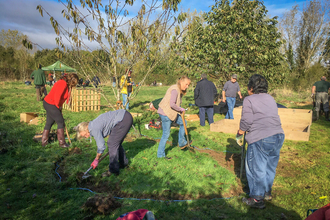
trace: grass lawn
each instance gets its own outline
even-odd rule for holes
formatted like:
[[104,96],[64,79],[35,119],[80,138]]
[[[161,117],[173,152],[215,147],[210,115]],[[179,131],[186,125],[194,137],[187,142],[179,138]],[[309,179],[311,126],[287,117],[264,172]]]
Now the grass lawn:
[[[145,110],[149,107],[144,104],[163,96],[168,87],[144,87],[130,105],[130,111],[144,114],[134,119],[134,128],[144,135],[140,138],[135,130],[131,130],[123,145],[130,163],[129,168],[122,170],[118,177],[101,178],[101,174],[108,169],[108,159],[103,160],[96,169],[90,171],[91,177],[85,180],[81,179],[82,174],[88,169],[96,154],[96,145],[94,140],[73,141],[70,149],[61,149],[56,141],[45,148],[33,141],[32,137],[43,130],[44,120],[38,125],[29,125],[20,122],[19,114],[23,112],[39,112],[42,116],[45,112],[41,102],[36,102],[35,87],[16,82],[1,82],[0,92],[0,219],[115,219],[124,213],[142,208],[153,211],[157,219],[273,219],[304,219],[308,209],[317,209],[330,202],[330,144],[329,140],[330,124],[322,119],[312,124],[309,142],[284,141],[273,189],[274,199],[266,204],[267,208],[263,210],[252,210],[241,204],[241,199],[246,189],[246,180],[237,178],[239,169],[240,148],[236,145],[234,135],[209,132],[209,124],[202,128],[198,122],[188,122],[189,135],[197,149],[193,152],[188,150],[182,151],[177,146],[178,128],[171,129],[171,135],[165,151],[172,160],[157,159],[156,154],[162,131],[153,129],[147,130],[144,126],[152,118],[158,117]],[[93,197],[96,193],[101,196],[115,196],[120,207],[105,214],[96,214],[83,207],[89,197]],[[76,113],[62,110],[71,138],[76,137],[72,128],[80,122],[92,120],[100,114],[110,110],[102,98],[102,109],[98,112],[89,111]],[[278,90],[272,94],[279,103],[292,107],[311,108],[310,103],[300,94]],[[194,103],[192,88],[183,99],[183,107],[187,108],[189,103]],[[110,87],[103,87],[106,97],[113,100]],[[197,113],[199,108],[191,107],[187,113]],[[215,120],[223,119],[224,115],[215,115]]]

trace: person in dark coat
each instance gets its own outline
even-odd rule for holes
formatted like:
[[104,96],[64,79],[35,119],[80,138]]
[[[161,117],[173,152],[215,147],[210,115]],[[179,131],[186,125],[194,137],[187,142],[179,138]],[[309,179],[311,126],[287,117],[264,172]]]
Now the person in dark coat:
[[206,74],[202,74],[201,76],[201,80],[198,82],[194,91],[194,95],[195,103],[199,108],[200,125],[205,127],[205,112],[207,113],[208,119],[209,124],[212,124],[214,122],[213,118],[214,110],[213,108],[214,104],[214,99],[217,94],[217,90],[213,82],[207,80],[207,76]]
[[34,79],[34,82],[36,90],[37,97],[37,101],[43,100],[43,94],[47,95],[47,92],[45,88],[46,80],[45,74],[43,70],[42,69],[42,65],[40,64],[38,64],[38,69],[33,71],[30,77],[32,79]]
[[100,83],[101,85],[101,82],[98,76],[95,75],[92,80],[92,81],[94,85],[96,89]]

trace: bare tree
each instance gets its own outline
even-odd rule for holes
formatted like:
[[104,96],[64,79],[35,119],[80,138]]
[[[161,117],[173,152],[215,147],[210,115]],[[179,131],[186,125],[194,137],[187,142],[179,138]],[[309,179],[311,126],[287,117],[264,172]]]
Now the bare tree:
[[[80,68],[80,72],[89,78],[90,74],[97,75],[100,68],[106,71],[110,79],[113,75],[118,80],[121,73],[127,75],[129,71],[135,67],[139,62],[146,61],[148,65],[146,73],[140,83],[142,86],[149,74],[162,57],[160,52],[160,46],[164,39],[169,38],[168,32],[176,23],[184,20],[186,14],[182,13],[175,17],[175,13],[180,0],[167,0],[160,2],[156,0],[142,0],[142,4],[137,14],[132,17],[128,17],[129,14],[128,7],[133,5],[134,0],[109,0],[104,6],[100,0],[80,0],[80,7],[70,0],[64,1],[59,0],[66,8],[61,12],[65,18],[73,23],[74,27],[72,31],[70,31],[56,20],[43,6],[38,5],[37,8],[42,16],[44,12],[48,15],[55,32],[58,36],[55,41],[64,51],[68,49],[75,52],[73,59]],[[88,45],[87,41],[96,42],[98,46],[104,53],[105,59],[92,53],[93,58],[93,62],[85,63],[81,55],[82,50],[93,51]],[[123,85],[112,89],[117,100],[120,100],[120,92]],[[137,95],[141,87],[138,87],[131,99]],[[127,71],[125,73],[121,72],[123,68]]]
[[306,70],[311,67],[314,63],[321,61],[324,55],[323,51],[324,51],[330,32],[330,0],[315,0],[306,2],[300,11],[298,4],[294,6],[291,10],[285,13],[280,21],[279,28],[281,30],[282,36],[286,41],[284,49],[288,62],[292,67],[295,66],[300,70],[297,72],[299,77],[304,77]]
[[312,64],[321,60],[323,56],[322,52],[323,52],[328,38],[330,33],[330,12],[329,14],[330,6],[330,0],[326,0],[324,1],[313,1],[307,2],[303,9],[300,20],[299,25],[298,35],[299,42],[297,50],[297,63],[300,70],[300,76],[304,76],[305,72]]

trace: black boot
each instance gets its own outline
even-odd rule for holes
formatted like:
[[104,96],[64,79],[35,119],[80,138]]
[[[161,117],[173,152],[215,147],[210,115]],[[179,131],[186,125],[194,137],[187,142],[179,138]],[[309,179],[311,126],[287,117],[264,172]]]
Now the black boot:
[[329,111],[326,111],[325,114],[326,121],[330,121],[329,118]]
[[65,148],[70,146],[70,145],[66,143],[64,133],[64,128],[60,128],[62,129],[57,129],[57,136],[59,143],[60,147]]
[[51,131],[47,130],[44,130],[42,135],[42,139],[41,142],[43,147],[45,147],[48,143],[49,132]]

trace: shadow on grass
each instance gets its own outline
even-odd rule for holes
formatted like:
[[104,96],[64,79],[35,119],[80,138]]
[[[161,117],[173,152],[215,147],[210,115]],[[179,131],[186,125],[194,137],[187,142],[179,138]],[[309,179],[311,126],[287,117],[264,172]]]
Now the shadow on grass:
[[[176,127],[174,133],[173,131],[171,135],[172,141],[172,145],[171,147],[167,149],[169,151],[175,147],[178,147],[178,141],[179,131],[179,127]],[[191,142],[192,138],[190,134],[191,132],[192,131],[197,129],[197,127],[188,127],[187,129],[188,133],[188,137]],[[187,140],[186,135],[183,135],[185,136],[185,140],[186,138]]]
[[[241,158],[241,153],[236,153],[232,152],[235,151],[236,152],[241,150],[241,147],[237,144],[236,140],[232,138],[228,138],[227,141],[228,144],[226,146],[226,155],[225,159],[227,163],[227,167],[230,166],[232,166],[235,174],[239,179],[240,176]],[[243,168],[243,173],[245,176],[245,171]]]
[[[124,205],[113,212],[109,219],[115,219],[122,214],[139,209],[147,209],[153,211],[157,219],[191,220],[214,219],[222,219],[271,220],[286,219],[297,220],[302,218],[293,210],[277,206],[270,202],[266,202],[266,209],[258,210],[246,207],[241,201],[241,197],[224,198],[219,188],[219,192],[206,196],[201,195],[207,187],[203,186],[196,186],[195,190],[201,193],[198,199],[195,199],[189,195],[188,191],[185,187],[185,183],[174,178],[170,169],[164,173],[164,177],[160,177],[149,173],[147,177],[143,179],[137,177],[145,176],[145,173],[137,168],[131,167],[118,177],[110,177],[110,181],[107,185],[97,186],[93,183],[86,185],[95,191],[101,190],[113,196],[127,199],[120,200]],[[130,187],[135,193],[125,193],[120,190],[120,185],[123,183],[130,183]],[[153,193],[152,187],[156,182],[163,190],[159,193]],[[172,200],[191,200],[178,202]],[[81,214],[85,216],[91,215],[88,213]],[[169,164],[174,161],[168,161]],[[138,189],[139,193],[135,194]],[[154,164],[149,165],[154,167]],[[128,199],[131,198],[136,201]]]
[[132,142],[125,142],[123,143],[123,147],[127,153],[126,153],[129,160],[130,162],[130,158],[133,158],[142,151],[146,149],[150,148],[156,144],[156,141],[150,139],[145,138],[141,139],[137,139]]

